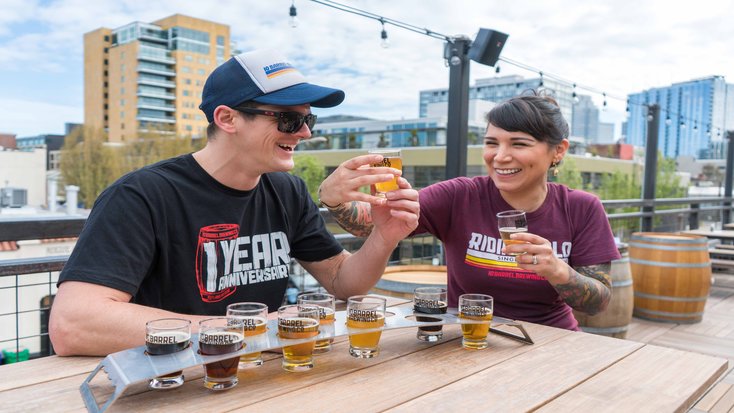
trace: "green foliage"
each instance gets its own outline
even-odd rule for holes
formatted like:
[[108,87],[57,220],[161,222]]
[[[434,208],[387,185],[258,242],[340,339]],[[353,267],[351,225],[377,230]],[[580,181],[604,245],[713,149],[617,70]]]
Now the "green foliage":
[[103,131],[89,128],[85,126],[76,129],[67,136],[61,150],[62,154],[60,164],[61,173],[64,183],[68,185],[75,185],[80,188],[78,199],[85,208],[90,208],[100,193],[115,179],[120,175],[120,171],[118,159],[114,154],[116,150],[104,144],[107,138]]
[[294,158],[295,166],[293,170],[290,173],[301,178],[305,181],[310,194],[314,202],[318,202],[318,187],[324,179],[326,174],[324,165],[315,157],[308,155],[299,155]]
[[79,185],[79,199],[86,208],[90,208],[101,192],[122,175],[158,161],[198,150],[205,145],[205,138],[192,143],[191,137],[177,137],[168,129],[151,130],[140,134],[138,141],[116,146],[106,144],[107,136],[105,132],[82,126],[66,137],[61,156],[61,173],[65,184]]
[[[558,167],[558,176],[552,179],[554,181],[565,185],[573,189],[583,189],[583,183],[580,172],[574,159],[570,157],[566,157]],[[552,167],[550,172],[552,176]]]

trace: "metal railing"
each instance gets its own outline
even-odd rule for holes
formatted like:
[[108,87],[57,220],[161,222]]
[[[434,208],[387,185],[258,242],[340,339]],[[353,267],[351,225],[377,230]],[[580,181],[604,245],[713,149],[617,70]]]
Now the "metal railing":
[[[0,310],[0,317],[15,317],[15,330],[10,338],[0,336],[0,348],[11,342],[17,354],[28,340],[41,340],[40,351],[30,354],[31,358],[54,354],[48,340],[47,326],[48,316],[59,271],[63,268],[68,256],[55,256],[25,259],[0,260],[0,293],[13,290],[16,298],[14,311]],[[654,200],[620,200],[602,201],[614,233],[620,241],[625,242],[633,232],[641,230],[664,232],[674,232],[702,227],[709,228],[721,228],[722,221],[729,218],[732,208],[732,198],[708,197],[702,198],[660,199]],[[0,220],[0,241],[12,241],[74,237],[80,233],[85,221],[84,217],[59,217],[55,218],[16,218],[12,220]],[[430,235],[421,235],[402,240],[389,259],[388,265],[423,264],[444,265],[444,256],[441,242]],[[37,308],[21,308],[18,298],[27,290],[42,288],[45,295]],[[364,239],[347,234],[337,234],[336,237],[346,250],[353,251],[362,246]],[[41,331],[36,333],[27,333],[20,327],[25,318],[39,316]],[[328,211],[322,209],[322,215],[332,229],[337,226]],[[297,288],[304,289],[309,288],[307,279],[301,278],[299,283],[293,283]],[[309,276],[302,273],[293,275]]]

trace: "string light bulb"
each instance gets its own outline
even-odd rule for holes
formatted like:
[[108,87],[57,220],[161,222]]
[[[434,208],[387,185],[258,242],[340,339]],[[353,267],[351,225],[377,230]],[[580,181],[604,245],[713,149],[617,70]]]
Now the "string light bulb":
[[381,17],[380,21],[382,26],[381,35],[381,43],[380,43],[382,48],[388,48],[390,44],[388,39],[388,35],[385,29],[384,22],[384,21]]
[[602,111],[606,111],[608,107],[607,99],[606,96],[606,92],[604,92],[602,93],[603,97],[603,102]]
[[541,70],[539,73],[540,76],[539,85],[538,84],[539,87],[543,87],[544,83],[543,78],[543,73]]
[[574,104],[578,104],[580,100],[577,94],[576,89],[577,86],[576,83],[573,83],[572,99]]
[[665,124],[669,126],[670,125],[672,124],[672,120],[671,120],[669,115],[666,115]]
[[290,27],[295,28],[297,27],[299,23],[298,21],[297,14],[297,10],[295,6],[295,0],[293,0],[289,12],[289,23]]
[[496,74],[500,73],[501,69],[499,64],[498,63],[495,67],[495,73],[498,73]]

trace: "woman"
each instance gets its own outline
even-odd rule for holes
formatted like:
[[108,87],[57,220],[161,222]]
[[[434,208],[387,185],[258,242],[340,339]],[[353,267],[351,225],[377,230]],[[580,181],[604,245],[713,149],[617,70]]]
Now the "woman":
[[[443,242],[447,260],[449,306],[457,307],[458,295],[466,293],[484,293],[494,296],[494,313],[499,316],[578,331],[578,325],[571,308],[593,314],[605,309],[611,296],[610,262],[619,256],[605,212],[599,200],[591,194],[546,181],[548,168],[555,170],[567,152],[569,128],[554,98],[534,94],[515,97],[497,105],[488,113],[483,156],[489,175],[474,178],[461,177],[437,183],[419,191],[420,219],[414,234],[431,233]],[[323,182],[320,192],[322,203],[328,206],[343,227],[358,236],[369,232],[371,208],[369,204],[399,207],[398,192],[388,194],[386,200],[358,192],[358,187],[384,180],[388,168],[363,168],[376,160],[368,154],[345,162]],[[512,238],[526,243],[503,245],[495,218],[498,212],[513,209],[526,211],[529,232],[512,234]],[[517,253],[517,266],[498,265]]]

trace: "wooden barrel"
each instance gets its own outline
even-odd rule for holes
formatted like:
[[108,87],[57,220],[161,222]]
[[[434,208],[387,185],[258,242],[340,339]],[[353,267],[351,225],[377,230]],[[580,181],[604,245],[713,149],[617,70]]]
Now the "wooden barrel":
[[634,285],[634,316],[655,321],[682,323],[694,323],[701,322],[711,283],[711,266],[708,249],[708,241],[706,237],[684,234],[639,232],[633,233],[629,243],[630,261]]
[[579,323],[579,327],[585,332],[619,338],[626,338],[628,328],[632,318],[633,308],[633,282],[630,269],[630,263],[627,244],[619,244],[618,249],[622,259],[612,261],[610,273],[612,285],[612,296],[606,310],[594,315],[590,315],[574,310],[574,315]]
[[422,287],[446,287],[447,283],[447,271],[446,266],[422,265],[404,265],[402,266],[390,266],[385,269],[382,277],[372,290],[373,293],[402,298],[412,299],[415,288]]

